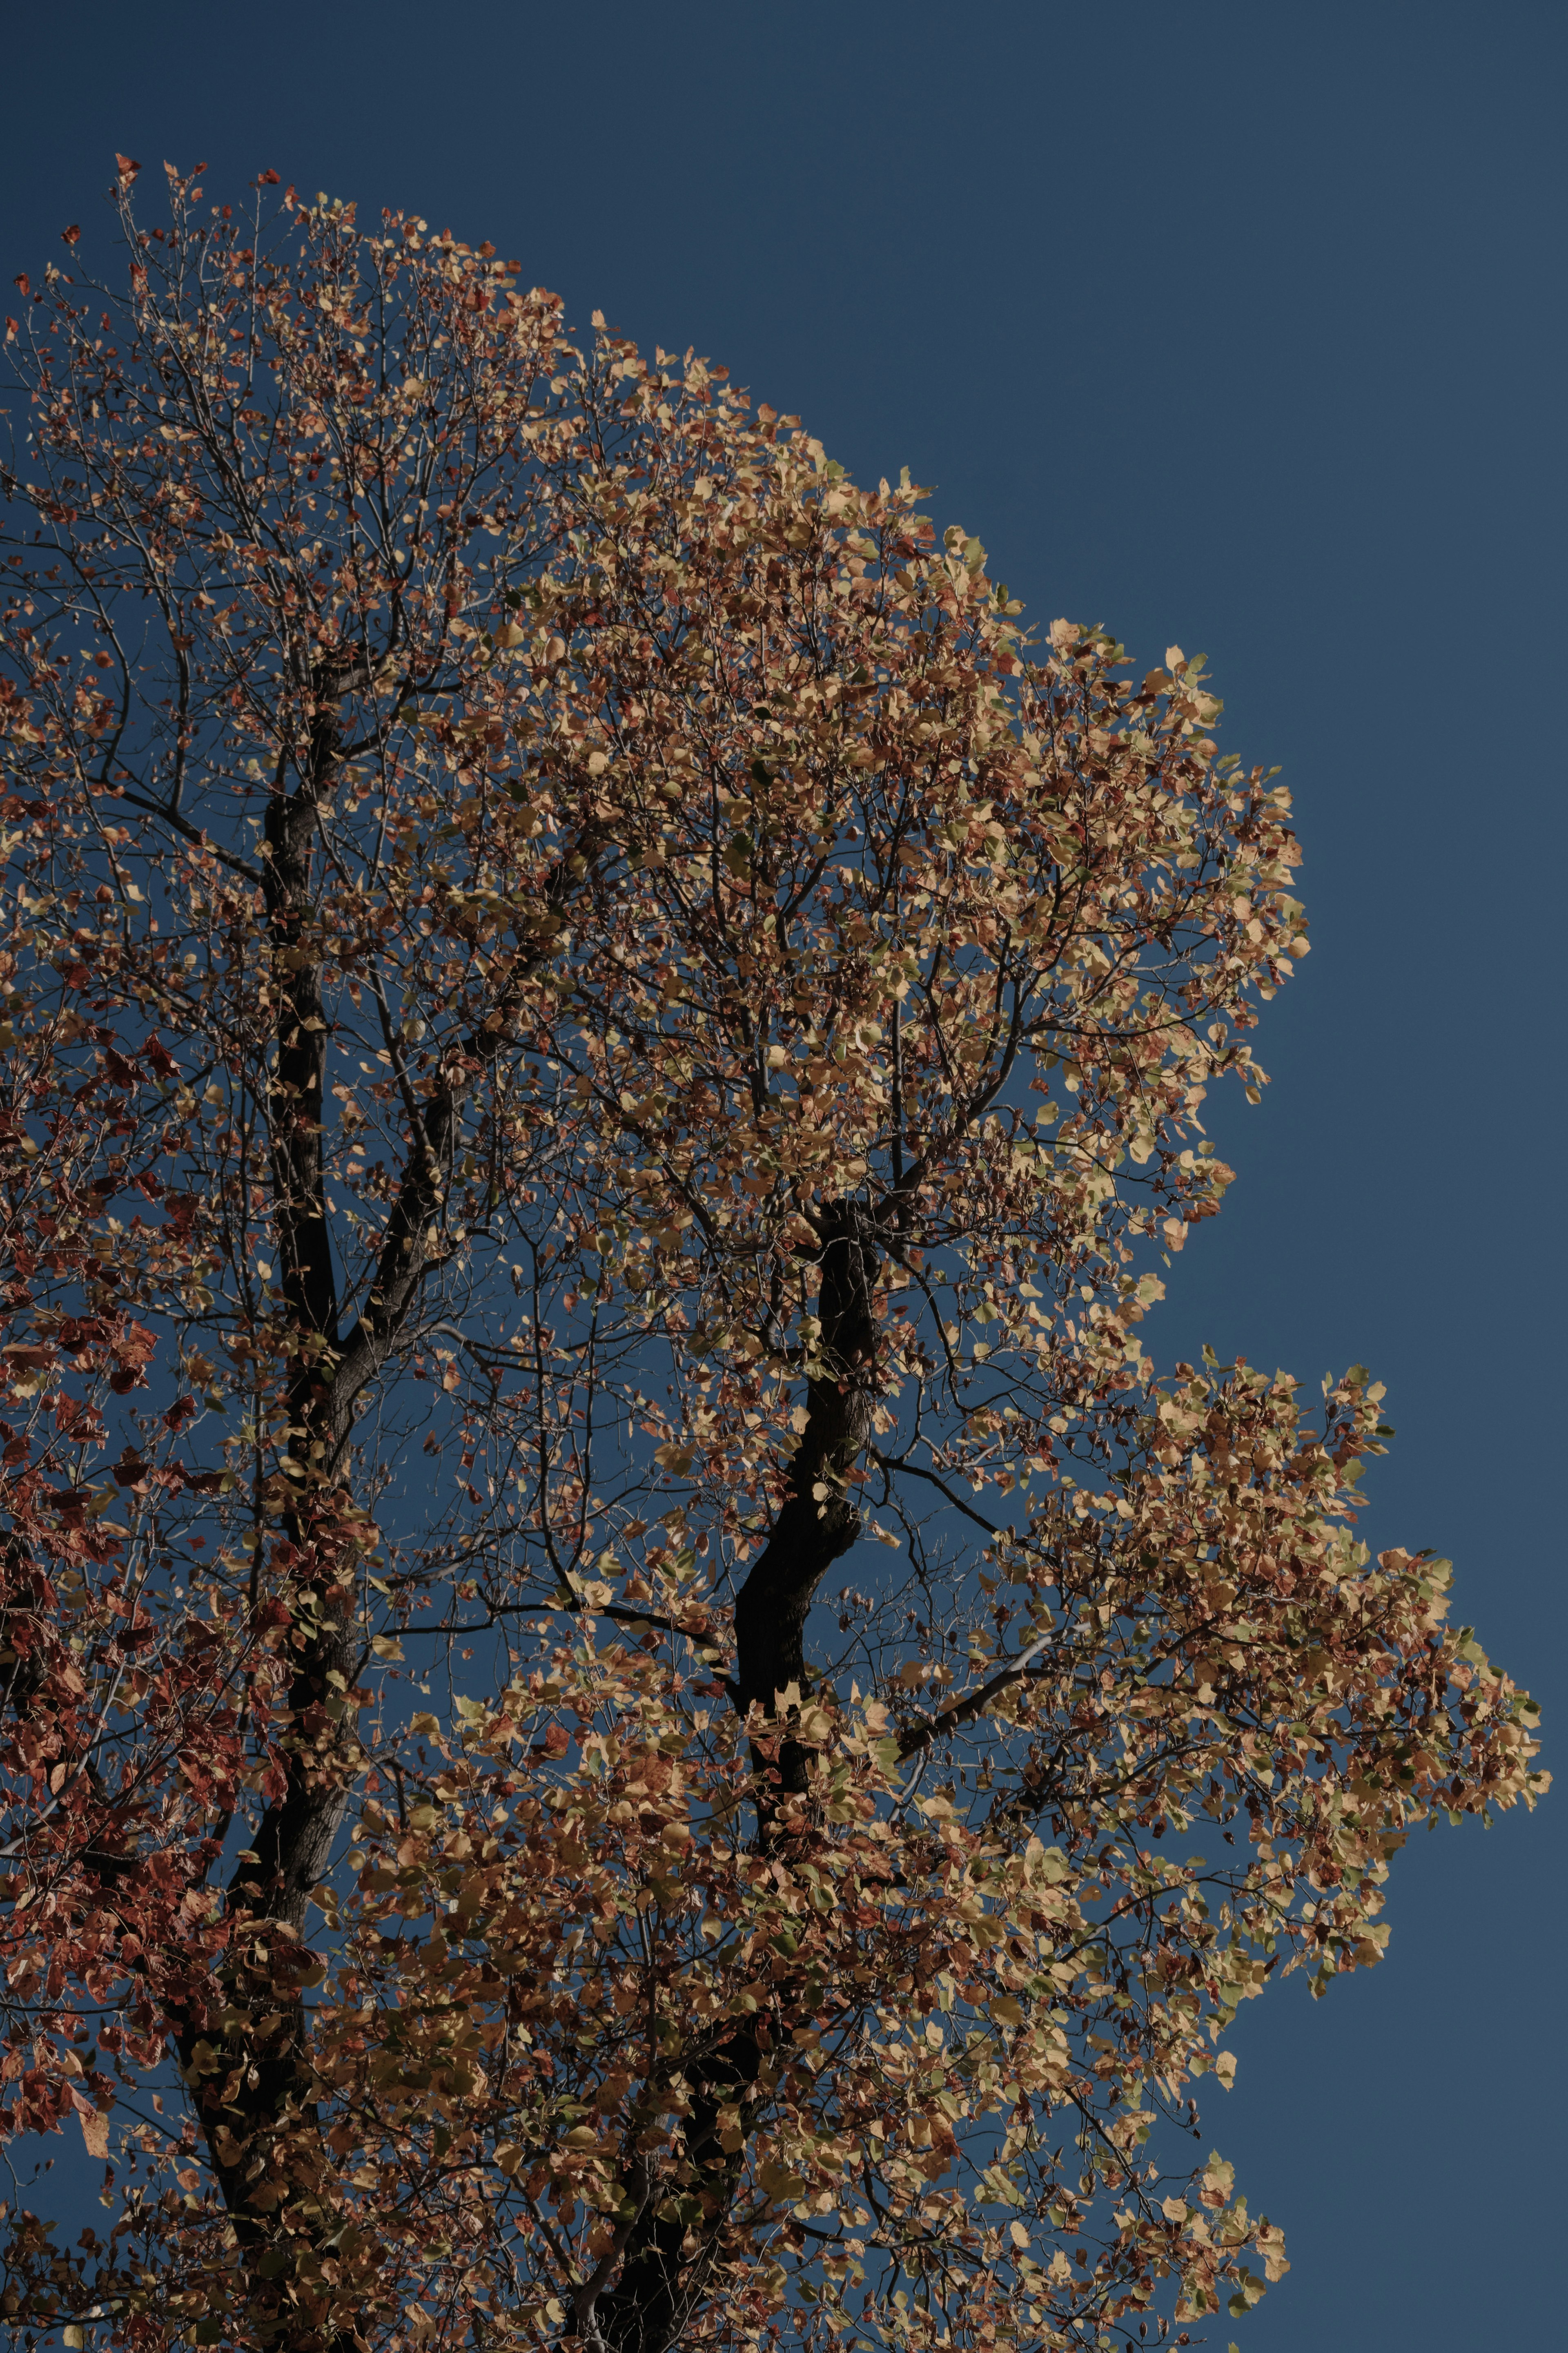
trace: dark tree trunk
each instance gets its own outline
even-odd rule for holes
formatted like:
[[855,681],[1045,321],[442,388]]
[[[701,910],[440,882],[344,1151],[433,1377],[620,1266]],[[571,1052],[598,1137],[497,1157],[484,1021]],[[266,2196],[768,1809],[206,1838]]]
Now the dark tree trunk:
[[[876,1343],[873,1294],[879,1262],[868,1214],[858,1203],[837,1202],[824,1217],[821,1240],[820,1334],[815,1368],[807,1382],[807,1424],[792,1462],[788,1492],[762,1552],[749,1572],[735,1606],[737,1660],[732,1697],[743,1715],[754,1700],[772,1715],[777,1694],[793,1683],[805,1696],[805,1626],[811,1604],[826,1570],[858,1540],[862,1520],[848,1493],[848,1478],[869,1439],[874,1401]],[[779,1759],[785,1788],[805,1788],[801,1753],[787,1746]]]
[[578,2332],[599,2353],[664,2353],[676,2343],[688,2320],[712,2292],[714,2266],[741,2176],[743,2150],[726,2151],[720,2141],[720,2114],[722,2107],[739,2107],[742,2134],[747,2130],[749,2100],[764,2059],[755,2030],[741,2030],[692,2074],[690,2113],[686,2123],[680,2185],[659,2184],[673,2194],[655,2197],[645,2205],[627,2235],[616,2285],[599,2296],[579,2298]]
[[[793,1684],[805,1697],[805,1628],[810,1607],[825,1573],[858,1539],[862,1523],[848,1492],[848,1479],[870,1436],[875,1391],[876,1334],[873,1296],[879,1260],[868,1215],[858,1204],[841,1200],[826,1214],[821,1228],[820,1335],[807,1388],[807,1421],[791,1466],[788,1489],[766,1542],[741,1589],[735,1610],[737,1660],[731,1697],[743,1717],[754,1701],[773,1716],[779,1695]],[[686,2063],[690,2105],[685,2130],[679,2196],[701,2210],[681,2215],[672,2196],[647,2205],[628,2232],[616,2287],[584,2302],[578,2331],[595,2353],[670,2353],[688,2320],[714,2287],[713,2271],[742,2173],[742,2150],[724,2151],[718,2139],[720,2109],[738,2106],[743,2136],[763,2105],[753,2090],[767,2061],[762,2037],[753,2026],[738,2031],[705,2061]],[[808,1785],[808,1753],[785,1738],[772,1767],[758,1759],[777,1794],[804,1794]],[[759,1802],[759,1841],[773,1838],[773,1808],[766,1795]]]

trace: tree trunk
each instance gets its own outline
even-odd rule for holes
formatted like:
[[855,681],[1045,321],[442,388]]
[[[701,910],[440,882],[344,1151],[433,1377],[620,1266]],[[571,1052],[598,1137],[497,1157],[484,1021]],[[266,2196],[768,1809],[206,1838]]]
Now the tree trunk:
[[[879,1262],[870,1219],[860,1204],[841,1200],[826,1212],[821,1228],[820,1337],[807,1388],[807,1422],[791,1465],[788,1489],[766,1542],[740,1591],[735,1609],[737,1661],[731,1698],[743,1718],[755,1701],[770,1717],[790,1685],[805,1697],[805,1625],[825,1572],[858,1540],[862,1521],[848,1494],[848,1478],[870,1436],[875,1391],[876,1330],[872,1301]],[[680,2216],[674,2195],[647,2203],[628,2232],[617,2284],[579,2317],[580,2334],[595,2353],[668,2353],[713,2283],[713,2268],[742,2174],[742,2150],[724,2151],[719,2140],[720,2109],[738,2106],[744,2137],[763,2103],[746,2096],[767,2064],[762,2030],[742,2027],[708,2059],[686,2065],[689,2096],[679,2197],[700,2204],[700,2217]],[[773,1796],[805,1793],[808,1785],[808,1752],[786,1738],[765,1775],[776,1778],[776,1791],[759,1799],[759,1843],[773,1840]]]
[[[793,1684],[805,1696],[805,1627],[811,1602],[827,1568],[857,1542],[861,1518],[848,1493],[847,1480],[870,1435],[875,1389],[876,1330],[872,1298],[879,1262],[868,1213],[858,1203],[841,1200],[826,1212],[822,1224],[818,1350],[807,1388],[807,1422],[792,1462],[788,1491],[770,1534],[738,1596],[734,1615],[737,1659],[732,1697],[742,1716],[754,1700],[771,1715],[778,1694]],[[805,1789],[805,1761],[799,1751],[787,1744],[778,1764],[784,1788]]]

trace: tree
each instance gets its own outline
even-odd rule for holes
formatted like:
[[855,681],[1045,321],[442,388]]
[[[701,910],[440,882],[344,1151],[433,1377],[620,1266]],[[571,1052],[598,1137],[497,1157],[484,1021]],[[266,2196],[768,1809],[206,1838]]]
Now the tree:
[[601,2348],[1123,2344],[1256,2299],[1284,2257],[1217,2156],[1189,2174],[1178,2149],[1235,2007],[1277,1972],[1373,1961],[1388,1859],[1422,1818],[1534,1800],[1532,1707],[1447,1615],[1447,1563],[1357,1545],[1358,1472],[1384,1440],[1380,1388],[1356,1367],[1310,1405],[1289,1379],[1207,1362],[1158,1377],[1139,1331],[1166,1261],[1228,1182],[1199,1122],[1212,1083],[1260,1084],[1248,1031],[1304,946],[1285,790],[1216,752],[1217,700],[1178,649],[1137,684],[1108,636],[1059,622],[1036,645],[973,538],[933,535],[910,483],[858,491],[813,440],[700,361],[566,340],[556,300],[420,221],[265,195],[240,219],[171,171],[169,226],[142,230],[121,159],[128,292],[51,269],[8,330],[23,399],[5,478],[3,1207],[4,2129],[82,2132],[110,2220],[68,2253],[22,2203],[8,2212],[4,2309],[15,2329],[128,2346]]

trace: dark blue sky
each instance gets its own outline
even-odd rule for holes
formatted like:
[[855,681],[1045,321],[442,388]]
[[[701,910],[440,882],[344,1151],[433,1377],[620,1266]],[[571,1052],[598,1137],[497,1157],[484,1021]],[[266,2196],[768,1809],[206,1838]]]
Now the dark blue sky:
[[[1148,664],[1172,641],[1209,655],[1230,750],[1282,766],[1297,795],[1315,950],[1260,1033],[1274,1084],[1258,1110],[1225,1106],[1214,1127],[1239,1175],[1225,1216],[1190,1243],[1149,1342],[1166,1359],[1213,1345],[1310,1377],[1360,1359],[1387,1381],[1398,1446],[1372,1481],[1371,1540],[1434,1546],[1458,1564],[1458,1614],[1563,1717],[1562,1038],[1564,105],[1568,13],[1559,5],[1005,5],[963,11],[921,0],[563,6],[280,0],[265,8],[86,4],[5,12],[8,100],[0,181],[5,278],[62,255],[58,231],[78,220],[101,253],[112,151],[208,166],[215,198],[269,164],[307,189],[406,207],[521,259],[525,275],[642,341],[709,353],[867,478],[909,466],[1037,617],[1106,622]],[[1243,2013],[1237,2088],[1204,2119],[1252,2200],[1286,2227],[1294,2270],[1235,2334],[1245,2353],[1463,2353],[1557,2337],[1563,2205],[1564,1799],[1487,1833],[1440,1831],[1395,1862],[1389,1959],[1312,2005],[1294,1984]]]

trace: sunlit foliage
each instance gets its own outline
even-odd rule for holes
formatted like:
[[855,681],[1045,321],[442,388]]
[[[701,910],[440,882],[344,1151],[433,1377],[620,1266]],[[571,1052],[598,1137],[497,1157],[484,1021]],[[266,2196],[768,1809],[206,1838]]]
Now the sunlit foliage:
[[121,164],[129,289],[18,280],[0,626],[5,851],[0,1050],[3,2131],[81,2134],[108,2217],[73,2248],[13,2200],[1,2306],[13,2329],[76,2345],[394,2348],[1100,2348],[1157,2340],[1254,2302],[1285,2257],[1216,2155],[1189,2171],[1198,2078],[1230,2079],[1225,2027],[1271,1975],[1373,1961],[1389,1858],[1421,1820],[1534,1799],[1532,1708],[1447,1613],[1447,1564],[1357,1543],[1358,1475],[1389,1434],[1360,1367],[1315,1394],[1241,1364],[1154,1368],[1143,1325],[1173,1254],[1229,1180],[1201,1125],[1212,1085],[1259,1086],[1251,1027],[1305,947],[1285,788],[1217,751],[1218,700],[1179,648],[1140,679],[1100,629],[1029,630],[973,538],[934,531],[910,482],[858,490],[812,438],[701,363],[566,335],[556,300],[419,220],[256,193],[244,218],[171,173],[168,225],[141,228]]

